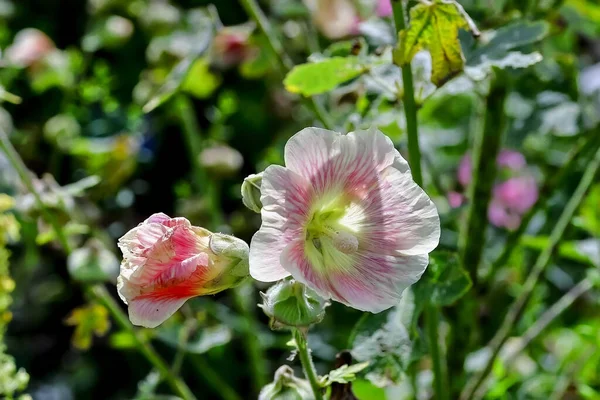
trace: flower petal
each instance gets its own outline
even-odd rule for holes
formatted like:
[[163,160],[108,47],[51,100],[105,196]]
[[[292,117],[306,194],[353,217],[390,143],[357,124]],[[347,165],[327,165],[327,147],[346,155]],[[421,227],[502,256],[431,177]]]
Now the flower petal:
[[291,273],[294,278],[310,287],[323,297],[332,299],[357,309],[377,313],[396,305],[399,301],[404,290],[419,279],[428,265],[428,254],[412,256],[400,255],[392,256],[368,251],[351,256],[346,259],[350,264],[341,260],[343,265],[327,265],[323,268],[315,268],[314,262],[309,261],[306,255],[303,241],[297,241],[286,247],[282,254],[282,262]]
[[176,312],[189,298],[165,297],[167,298],[139,297],[129,301],[129,319],[133,325],[142,326],[148,328],[155,328],[166,320]]
[[290,275],[280,265],[280,254],[284,247],[292,240],[303,237],[303,223],[308,218],[309,206],[313,195],[307,180],[292,171],[280,166],[270,166],[265,170],[261,186],[261,201],[263,205],[261,212],[263,222],[260,229],[254,236],[251,242],[249,260],[251,276],[260,281],[269,282],[278,280]]
[[427,195],[412,179],[409,173],[403,173],[393,168],[389,168],[382,177],[376,189],[371,190],[361,202],[363,207],[364,219],[355,224],[360,226],[362,240],[361,247],[384,254],[393,254],[399,252],[405,255],[427,254],[437,247],[441,233],[439,216],[436,207]]
[[375,128],[360,131],[352,132],[347,135],[342,135],[336,132],[315,128],[307,128],[294,135],[288,142],[285,149],[285,157],[286,167],[309,180],[315,190],[319,194],[336,191],[342,188],[369,187],[377,173],[396,163],[399,170],[408,170],[408,165],[394,147],[390,139]]

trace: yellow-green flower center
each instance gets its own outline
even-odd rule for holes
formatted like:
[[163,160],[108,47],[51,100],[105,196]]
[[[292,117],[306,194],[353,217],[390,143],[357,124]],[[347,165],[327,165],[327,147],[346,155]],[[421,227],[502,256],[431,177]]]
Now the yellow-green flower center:
[[305,253],[312,265],[320,269],[330,266],[336,266],[344,269],[351,264],[351,256],[359,249],[359,232],[348,218],[349,211],[356,206],[344,196],[340,195],[328,201],[324,200],[313,206],[311,212],[311,217],[306,227]]

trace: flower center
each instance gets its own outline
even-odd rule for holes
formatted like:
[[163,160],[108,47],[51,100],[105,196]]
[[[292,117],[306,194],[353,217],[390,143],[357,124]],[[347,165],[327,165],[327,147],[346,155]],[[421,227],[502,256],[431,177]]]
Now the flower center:
[[307,245],[322,253],[331,250],[323,247],[332,247],[339,252],[350,255],[354,253],[358,250],[359,244],[357,233],[349,226],[343,223],[347,213],[348,205],[341,201],[337,201],[325,206],[323,206],[315,210],[306,230],[306,239]]

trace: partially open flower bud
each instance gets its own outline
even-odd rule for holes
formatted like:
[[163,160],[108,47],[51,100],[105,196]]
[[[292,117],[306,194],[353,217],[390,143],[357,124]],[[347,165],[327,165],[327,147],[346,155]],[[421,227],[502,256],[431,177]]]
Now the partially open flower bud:
[[286,365],[282,365],[275,373],[274,381],[263,388],[259,395],[258,400],[313,400],[314,398],[311,388],[308,382],[302,379],[295,377],[292,368]]
[[325,309],[330,303],[323,299],[312,290],[301,283],[291,279],[287,279],[279,282],[268,289],[266,294],[261,293],[264,303],[260,306],[267,316],[271,318],[270,325],[272,329],[291,328],[306,329],[312,325],[320,322],[324,317],[325,313]]
[[243,182],[241,187],[242,201],[245,206],[249,209],[257,213],[261,213],[262,204],[260,199],[261,195],[261,185],[263,172],[258,174],[252,174],[245,178]]
[[160,213],[153,215],[137,227],[131,230],[120,239],[118,244],[123,253],[123,258],[117,283],[118,293],[122,300],[128,304],[130,321],[135,325],[153,328],[159,325],[177,311],[188,299],[203,295],[211,295],[238,285],[248,277],[248,247],[245,242],[232,236],[211,232],[203,228],[194,226],[185,218],[171,218],[164,214]]

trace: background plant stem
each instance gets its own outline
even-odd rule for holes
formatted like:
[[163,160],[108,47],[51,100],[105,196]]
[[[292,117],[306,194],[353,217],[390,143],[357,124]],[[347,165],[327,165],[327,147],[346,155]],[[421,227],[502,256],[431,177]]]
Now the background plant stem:
[[243,318],[245,325],[244,329],[247,333],[243,334],[243,340],[246,353],[251,365],[252,381],[255,392],[259,393],[261,388],[269,382],[267,377],[268,371],[265,356],[258,337],[258,326],[256,316],[254,312],[256,308],[252,306],[256,304],[253,291],[254,285],[250,284],[240,286],[232,290],[233,298],[236,308]]
[[[267,44],[275,62],[280,72],[284,75],[292,69],[294,65],[291,59],[285,51],[283,46],[272,27],[270,22],[260,8],[256,0],[239,0],[242,6],[251,19],[255,21],[261,31],[265,36],[267,40]],[[334,124],[324,107],[314,98],[300,97],[306,106],[312,111],[325,128],[330,129],[334,129]]]
[[[414,88],[412,70],[410,63],[401,66],[404,92],[403,97],[403,102],[407,125],[408,148],[409,154],[409,162],[414,180],[419,186],[423,187],[423,182],[421,166],[421,155],[418,136],[417,113],[417,109],[414,97]],[[440,314],[439,309],[429,303],[424,307],[424,321],[427,334],[430,353],[433,364],[435,395],[436,399],[443,400],[447,398],[448,393],[446,371],[444,359],[440,349],[439,342],[438,333]],[[393,0],[392,3],[394,20],[398,34],[406,28],[404,7],[402,0]]]
[[295,328],[294,333],[294,338],[297,347],[298,353],[305,375],[311,386],[316,400],[323,400],[322,389],[318,382],[318,377],[312,359],[305,334]]
[[545,207],[551,195],[558,186],[575,168],[580,156],[598,140],[596,136],[598,132],[591,132],[588,136],[581,139],[569,154],[566,161],[557,173],[550,174],[542,185],[539,195],[538,200],[530,210],[524,215],[518,228],[510,233],[507,238],[502,252],[492,264],[490,274],[488,281],[492,280],[495,272],[507,262],[515,249],[518,248],[519,242],[533,216],[538,212]]
[[469,272],[474,288],[478,280],[478,271],[486,239],[486,230],[488,222],[487,214],[493,186],[496,176],[496,161],[502,142],[506,125],[506,119],[504,113],[504,106],[508,90],[506,81],[497,70],[493,75],[490,85],[490,91],[485,106],[484,127],[476,133],[471,160],[472,181],[469,186],[468,197],[470,202],[466,222],[461,230],[459,247],[461,260],[464,267]]
[[584,197],[600,167],[600,149],[598,149],[593,159],[588,165],[578,186],[566,205],[555,226],[550,236],[548,244],[540,254],[526,280],[521,293],[509,309],[506,316],[489,345],[492,351],[492,355],[481,372],[475,375],[467,384],[461,395],[461,399],[481,398],[483,394],[479,390],[489,374],[500,351],[522,314],[531,297],[534,289],[540,278],[541,274],[547,266],[574,214]]
[[[113,317],[119,326],[132,334],[138,351],[145,356],[148,361],[157,369],[175,393],[187,400],[195,400],[195,397],[191,391],[181,379],[172,374],[168,366],[153,349],[150,344],[143,340],[139,334],[131,324],[127,317],[102,285],[86,286],[85,291],[100,303],[106,307]],[[11,164],[18,174],[23,184],[32,195],[39,209],[47,223],[51,225],[57,238],[64,250],[66,254],[70,254],[72,250],[67,237],[63,230],[61,225],[56,218],[46,207],[41,197],[35,188],[31,174],[21,158],[10,142],[7,135],[4,131],[0,131],[0,150],[2,150]]]

